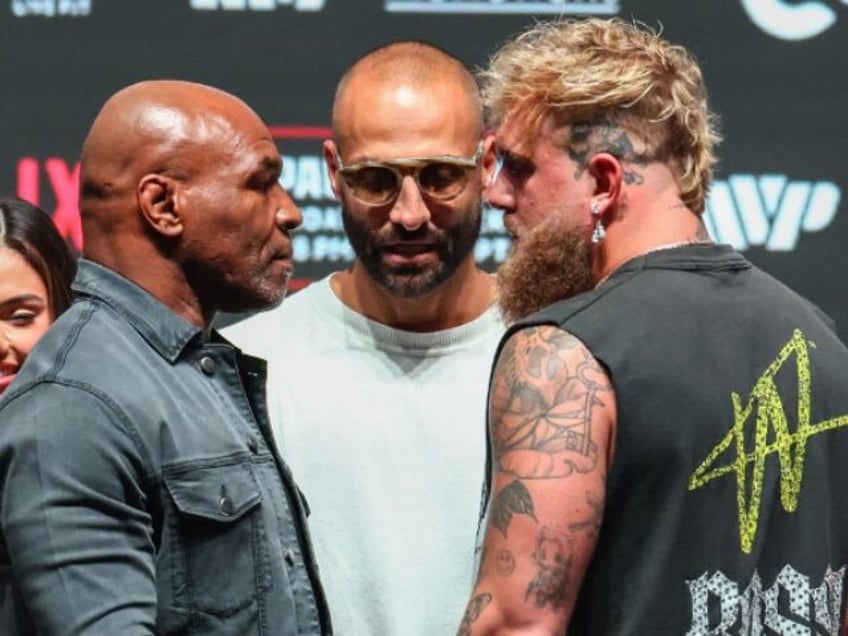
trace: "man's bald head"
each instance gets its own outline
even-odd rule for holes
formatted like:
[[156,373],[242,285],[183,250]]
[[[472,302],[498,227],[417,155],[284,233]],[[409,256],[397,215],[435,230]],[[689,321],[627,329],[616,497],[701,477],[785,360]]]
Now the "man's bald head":
[[218,143],[222,137],[233,136],[233,115],[242,119],[246,116],[260,120],[246,104],[234,96],[212,87],[186,82],[161,80],[141,82],[120,90],[106,102],[95,120],[83,144],[82,155],[80,205],[84,222],[97,222],[100,201],[109,201],[108,209],[113,215],[120,210],[114,205],[123,198],[133,195],[139,179],[148,172],[157,172],[183,179],[192,169],[192,162],[187,160],[185,151],[186,145],[201,146],[207,143]]
[[291,266],[289,230],[300,223],[300,212],[279,184],[281,157],[268,128],[250,107],[233,95],[205,85],[176,81],[146,81],[127,87],[111,97],[98,113],[82,149],[80,202],[85,256],[131,279],[195,322],[207,324],[216,310],[239,311],[273,304],[280,301]]
[[[357,258],[352,273],[365,286],[373,285],[380,298],[426,299],[449,282],[475,276],[474,246],[481,227],[482,191],[493,173],[495,161],[491,137],[483,134],[483,119],[476,81],[459,60],[437,47],[414,40],[382,46],[358,60],[340,80],[333,108],[333,139],[324,141],[324,157],[334,193],[342,205],[342,221]],[[456,192],[445,198],[434,197],[432,190],[441,183],[456,185]],[[369,189],[390,196],[376,205],[365,195]],[[417,240],[418,246],[402,245]]]
[[354,104],[361,96],[376,92],[409,89],[416,92],[426,91],[438,87],[455,86],[466,102],[467,112],[474,121],[474,136],[482,134],[483,124],[478,88],[473,76],[456,57],[435,46],[420,41],[404,41],[383,46],[372,51],[361,58],[344,74],[338,85],[334,101],[332,123],[335,136],[342,142],[348,132],[349,116]]

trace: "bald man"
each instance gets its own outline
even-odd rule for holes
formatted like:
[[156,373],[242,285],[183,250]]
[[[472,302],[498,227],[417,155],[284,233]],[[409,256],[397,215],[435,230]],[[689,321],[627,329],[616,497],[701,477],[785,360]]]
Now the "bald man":
[[310,285],[275,310],[235,325],[226,332],[241,347],[269,358],[269,400],[275,437],[283,455],[292,465],[311,507],[310,525],[336,629],[342,635],[425,636],[450,633],[472,583],[474,537],[484,473],[485,393],[493,352],[504,327],[494,306],[494,278],[476,267],[473,251],[481,223],[481,196],[495,165],[490,139],[485,136],[475,80],[457,59],[425,43],[405,42],[383,47],[358,60],[340,81],[333,109],[334,138],[323,145],[332,188],[342,207],[344,226],[357,257],[351,267]]
[[245,103],[215,88],[182,82],[159,81],[136,84],[117,93],[101,108],[82,150],[81,208],[85,248],[74,287],[78,299],[33,351],[0,405],[0,619],[4,636],[30,634],[140,635],[145,634],[261,635],[329,634],[329,618],[308,540],[304,510],[295,484],[272,444],[264,396],[264,361],[244,356],[209,327],[216,312],[264,308],[282,300],[292,265],[289,231],[300,223],[300,213],[278,182],[282,161],[268,129]]

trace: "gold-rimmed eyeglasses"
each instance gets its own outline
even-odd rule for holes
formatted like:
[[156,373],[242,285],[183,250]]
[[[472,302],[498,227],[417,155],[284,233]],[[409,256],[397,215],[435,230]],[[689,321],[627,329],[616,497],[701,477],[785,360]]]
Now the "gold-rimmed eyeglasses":
[[400,192],[404,175],[411,173],[423,197],[441,202],[451,200],[464,192],[470,180],[472,172],[477,168],[483,149],[482,139],[478,144],[473,157],[439,156],[402,158],[384,161],[365,161],[345,166],[336,148],[335,157],[341,179],[357,201],[368,206],[379,206],[388,204],[395,200]]

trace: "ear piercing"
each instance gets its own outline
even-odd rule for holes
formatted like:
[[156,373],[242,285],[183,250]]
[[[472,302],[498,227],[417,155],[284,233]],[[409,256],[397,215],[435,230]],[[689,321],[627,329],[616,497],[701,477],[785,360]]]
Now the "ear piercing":
[[606,233],[600,215],[600,204],[596,201],[592,203],[590,210],[591,214],[595,217],[595,225],[591,237],[591,242],[594,244],[600,244],[604,239]]

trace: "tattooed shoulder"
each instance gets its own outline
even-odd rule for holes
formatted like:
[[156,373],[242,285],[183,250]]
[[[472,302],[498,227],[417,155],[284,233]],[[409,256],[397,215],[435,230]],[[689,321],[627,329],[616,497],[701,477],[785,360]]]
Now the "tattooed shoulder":
[[523,372],[533,377],[550,379],[551,373],[557,370],[556,366],[552,367],[544,363],[550,360],[560,360],[576,349],[584,347],[576,337],[557,327],[550,325],[539,325],[526,328],[516,332],[507,341],[499,358],[499,364],[508,375],[512,372]]
[[[566,477],[574,472],[587,473],[596,466],[598,455],[596,443],[592,438],[593,412],[612,402],[612,387],[605,371],[578,339],[562,330],[551,326],[539,326],[516,332],[498,360],[493,378],[490,405],[490,423],[495,457],[499,469],[523,479]],[[509,512],[527,512],[511,505],[505,509]]]

